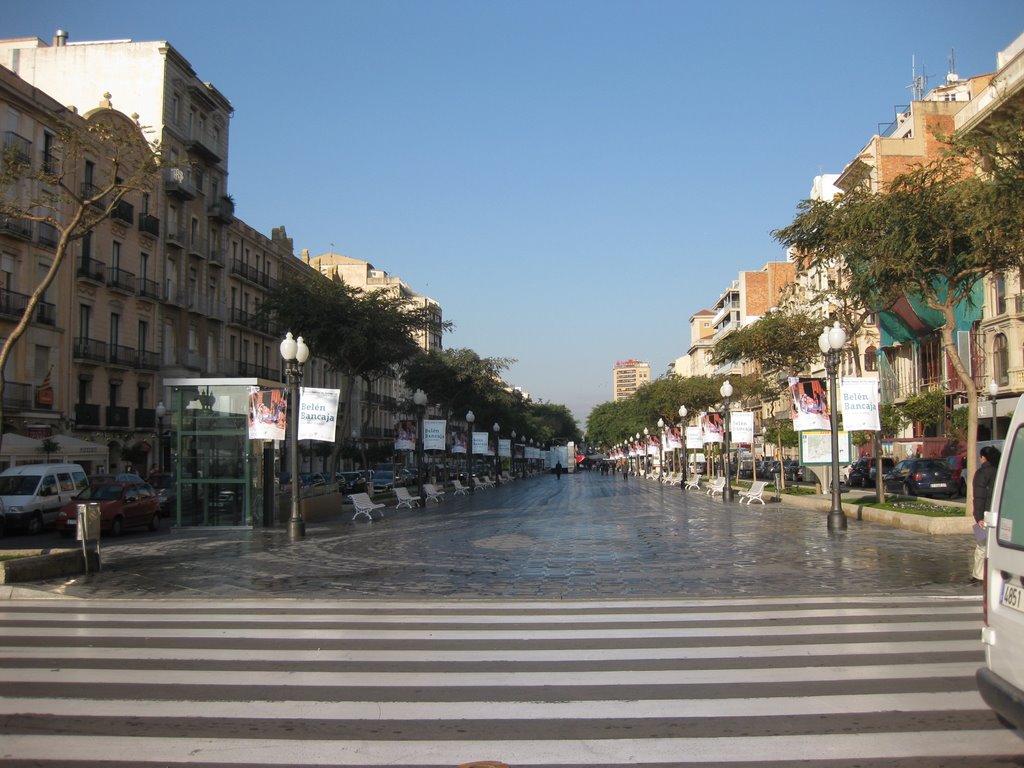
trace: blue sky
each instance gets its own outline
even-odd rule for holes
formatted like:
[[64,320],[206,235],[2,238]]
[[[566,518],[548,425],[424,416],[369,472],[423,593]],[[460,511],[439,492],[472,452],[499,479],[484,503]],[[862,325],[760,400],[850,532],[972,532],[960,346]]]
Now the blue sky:
[[818,172],[838,172],[910,96],[912,56],[934,87],[947,73],[951,48],[961,77],[994,71],[996,54],[1024,30],[1024,4],[1018,0],[810,2],[611,2],[599,0],[296,2],[175,1],[9,3],[0,23],[0,37],[51,36],[62,27],[73,41],[111,39],[168,40],[233,103],[229,187],[241,218],[265,234],[284,224],[297,247],[315,255],[330,250],[369,261],[439,301],[455,327],[445,346],[473,348],[483,356],[516,358],[506,377],[538,399],[567,404],[583,422],[593,405],[610,400],[615,360],[648,359],[655,377],[688,348],[688,316],[712,304],[740,270],[754,270],[785,255],[768,233],[789,223]]

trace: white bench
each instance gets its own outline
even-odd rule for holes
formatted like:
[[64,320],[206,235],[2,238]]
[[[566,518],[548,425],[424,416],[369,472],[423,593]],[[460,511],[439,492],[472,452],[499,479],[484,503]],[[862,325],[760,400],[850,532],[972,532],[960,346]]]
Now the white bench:
[[404,507],[410,509],[419,504],[420,499],[411,495],[406,487],[395,488],[395,494],[398,501],[396,509]]
[[[369,521],[373,522],[372,511],[382,509],[386,506],[380,503],[376,503],[365,493],[352,494],[348,497],[355,507],[355,513],[352,519],[355,520],[361,515],[366,517]],[[380,512],[381,518],[383,518],[383,512]]]
[[462,484],[458,479],[454,479],[452,482],[455,491],[454,495],[468,495],[470,489]]
[[689,477],[686,481],[684,485],[684,489],[688,489],[699,490],[700,486],[701,474],[697,473]]
[[445,491],[439,491],[433,484],[425,483],[423,485],[423,491],[426,497],[426,500],[433,501],[437,503],[441,503],[441,497],[444,495]]
[[765,502],[762,497],[764,491],[767,484],[767,481],[754,481],[749,489],[739,492],[739,502],[749,504],[756,500],[764,506]]
[[490,480],[488,476],[481,476],[476,479],[475,484],[477,488],[490,488],[495,487],[494,481]]
[[711,480],[707,483],[707,487],[706,494],[712,497],[724,494],[724,490],[726,481],[725,477],[719,477]]

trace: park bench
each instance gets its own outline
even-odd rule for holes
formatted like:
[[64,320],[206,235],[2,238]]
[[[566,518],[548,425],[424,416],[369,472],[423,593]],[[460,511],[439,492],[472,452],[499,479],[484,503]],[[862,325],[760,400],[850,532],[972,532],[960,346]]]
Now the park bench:
[[434,484],[426,483],[423,486],[423,491],[426,497],[426,500],[433,501],[437,503],[441,503],[441,498],[445,492],[437,489]]
[[[355,507],[355,513],[353,516],[353,521],[361,515],[366,517],[369,521],[373,521],[372,514],[373,510],[383,509],[386,505],[379,503],[375,503],[366,493],[353,494],[348,497]],[[383,517],[383,512],[381,512],[381,517]]]
[[698,473],[691,476],[685,481],[684,489],[688,489],[699,490],[700,486],[701,475],[702,474]]
[[468,495],[470,489],[466,486],[461,483],[458,479],[454,479],[452,483],[455,490],[455,495]]
[[662,483],[666,485],[673,486],[678,486],[681,482],[681,477],[679,472],[672,472],[662,477]]
[[395,488],[395,494],[398,501],[396,509],[404,507],[410,509],[419,504],[420,499],[411,495],[406,487]]
[[477,478],[475,483],[477,488],[491,488],[495,487],[494,481],[490,480],[489,477],[484,475]]
[[742,491],[738,494],[740,503],[745,503],[750,504],[755,500],[764,505],[765,503],[762,496],[767,484],[767,481],[754,481],[748,490]]
[[712,497],[718,495],[722,495],[724,492],[726,478],[722,477],[711,479],[707,484],[706,494]]

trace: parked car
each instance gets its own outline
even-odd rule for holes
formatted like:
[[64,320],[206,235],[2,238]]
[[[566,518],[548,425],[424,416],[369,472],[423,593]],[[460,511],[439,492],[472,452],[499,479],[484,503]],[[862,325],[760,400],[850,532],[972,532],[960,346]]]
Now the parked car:
[[784,475],[786,480],[796,482],[804,480],[804,467],[796,460],[785,460],[783,463],[783,467]]
[[374,492],[380,492],[393,490],[395,484],[394,473],[389,470],[374,470],[372,481]]
[[362,471],[348,471],[346,472],[338,472],[335,476],[339,484],[339,489],[343,494],[360,493],[365,493],[368,488],[367,474]]
[[163,473],[150,475],[149,483],[156,493],[160,507],[162,516],[168,517],[176,510],[176,498],[177,484],[173,475]]
[[309,487],[322,486],[327,484],[327,478],[321,473],[317,472],[315,473],[300,473],[300,482],[303,487]]
[[946,463],[936,459],[914,459],[902,460],[882,477],[886,490],[916,496],[945,496],[951,498],[958,494],[958,483],[953,481],[950,469]]
[[952,478],[958,485],[958,495],[965,496],[967,487],[966,480],[966,474],[967,470],[966,461],[966,456],[960,455],[947,456],[945,460],[951,471]]
[[[875,486],[876,468],[874,457],[861,457],[854,462],[850,468],[848,482],[849,486],[867,488]],[[891,457],[882,457],[882,465],[883,475],[895,468],[895,460]]]
[[3,505],[6,532],[18,528],[33,534],[41,532],[45,526],[54,523],[62,506],[88,486],[88,478],[79,464],[26,464],[8,468],[0,474],[0,501]]
[[96,502],[100,504],[100,530],[117,537],[125,528],[146,526],[151,530],[158,530],[160,518],[160,505],[155,492],[148,483],[131,481],[114,481],[92,484],[60,509],[55,524],[61,536],[70,537],[76,529],[78,522],[78,507],[80,503]]

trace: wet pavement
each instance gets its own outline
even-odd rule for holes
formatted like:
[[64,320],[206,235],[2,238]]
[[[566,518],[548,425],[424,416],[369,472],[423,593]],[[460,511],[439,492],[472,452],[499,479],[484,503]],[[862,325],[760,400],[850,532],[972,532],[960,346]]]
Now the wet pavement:
[[[748,506],[637,478],[583,473],[556,478],[547,474],[458,498],[448,491],[445,502],[414,510],[386,508],[384,520],[352,522],[352,508],[346,506],[335,521],[308,524],[305,538],[290,542],[286,528],[246,530],[162,530],[156,534],[132,532],[102,543],[103,567],[97,574],[17,586],[10,596],[40,596],[40,591],[72,597],[139,598],[271,597],[280,598],[651,598],[857,594],[978,594],[968,581],[973,542],[969,535],[933,536],[850,519],[848,532],[836,535],[826,532],[826,514],[785,502]],[[10,536],[2,540],[4,550],[29,544]],[[54,535],[52,546],[73,546]]]

